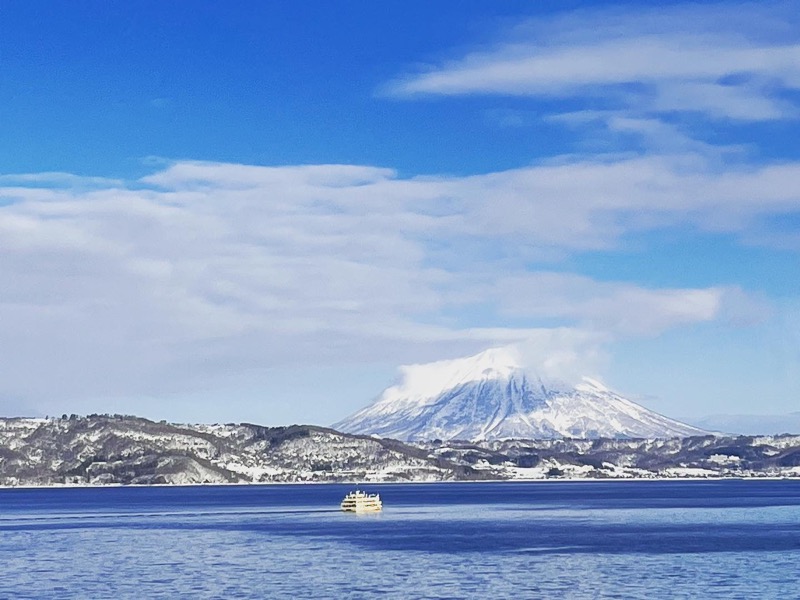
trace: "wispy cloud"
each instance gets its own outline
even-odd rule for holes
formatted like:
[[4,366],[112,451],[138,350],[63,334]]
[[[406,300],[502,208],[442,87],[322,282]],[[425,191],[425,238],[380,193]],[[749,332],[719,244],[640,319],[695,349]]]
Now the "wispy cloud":
[[720,314],[724,303],[740,295],[740,290],[717,288],[695,289],[646,289],[636,285],[617,282],[600,282],[587,277],[571,274],[544,272],[535,272],[509,277],[500,277],[493,284],[493,296],[502,312],[517,316],[561,318],[579,322],[586,329],[636,335],[656,334],[679,325],[715,320]]
[[[800,209],[800,198],[789,182],[798,180],[800,165],[785,164],[720,173],[701,162],[669,156],[649,158],[565,159],[521,169],[467,177],[399,178],[393,170],[355,165],[272,167],[181,161],[129,185],[74,186],[64,177],[61,186],[39,185],[36,177],[12,179],[17,185],[0,188],[0,250],[0,340],[10,349],[0,367],[0,394],[28,402],[54,394],[72,396],[121,395],[208,386],[215,375],[287,364],[329,364],[344,360],[410,362],[475,351],[487,345],[533,339],[551,344],[542,353],[564,357],[602,354],[598,345],[613,337],[652,334],[673,327],[723,318],[743,291],[733,288],[647,288],[632,282],[599,281],[569,272],[531,270],[526,258],[539,249],[565,252],[615,245],[626,233],[680,223],[747,234],[759,217]],[[453,315],[480,309],[484,317],[463,321]],[[758,313],[760,306],[738,302],[739,310]]]
[[123,180],[104,177],[81,176],[70,173],[60,172],[43,172],[41,173],[5,174],[0,174],[0,185],[5,187],[17,185],[24,186],[32,185],[60,187],[70,186],[75,188],[123,186]]
[[583,11],[525,22],[505,34],[500,42],[416,73],[405,74],[386,85],[383,92],[396,96],[491,94],[540,98],[567,98],[584,106],[649,113],[694,112],[714,118],[755,121],[798,117],[798,106],[783,93],[800,89],[800,37],[797,33],[796,7],[787,3],[720,3],[651,8],[624,12],[614,7]]

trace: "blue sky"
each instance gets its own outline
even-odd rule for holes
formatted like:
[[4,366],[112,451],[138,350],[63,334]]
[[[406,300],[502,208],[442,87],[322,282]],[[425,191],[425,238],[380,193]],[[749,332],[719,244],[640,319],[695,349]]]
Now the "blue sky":
[[521,342],[531,349],[532,368],[568,378],[588,374],[667,415],[695,419],[714,414],[785,414],[800,409],[800,31],[795,3],[677,3],[481,2],[101,3],[5,2],[0,7],[0,272],[0,413],[124,412],[182,421],[333,422],[363,405],[390,383],[397,365],[468,355],[492,346]]

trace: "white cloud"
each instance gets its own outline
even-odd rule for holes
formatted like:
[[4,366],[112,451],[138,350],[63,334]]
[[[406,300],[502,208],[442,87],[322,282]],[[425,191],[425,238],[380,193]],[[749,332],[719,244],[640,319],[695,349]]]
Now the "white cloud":
[[618,109],[648,112],[692,111],[715,117],[751,121],[797,117],[797,107],[781,96],[782,91],[800,89],[800,43],[794,6],[775,3],[751,4],[720,3],[713,5],[693,5],[639,9],[625,13],[613,8],[580,11],[528,21],[505,33],[505,40],[419,73],[403,76],[385,86],[386,93],[397,96],[487,94],[549,98],[565,98],[596,105],[598,98]]
[[41,173],[13,174],[0,174],[0,185],[4,186],[23,185],[37,185],[70,186],[77,188],[120,186],[125,185],[122,180],[103,177],[88,177],[62,172],[43,172]]
[[[218,376],[278,366],[346,362],[414,362],[474,352],[490,345],[536,340],[540,353],[561,369],[602,356],[602,343],[617,336],[648,335],[677,326],[720,318],[730,298],[744,295],[726,288],[650,289],[631,282],[598,281],[570,273],[531,271],[525,261],[538,248],[562,251],[613,246],[626,232],[679,223],[745,232],[756,218],[800,207],[797,191],[786,183],[797,180],[800,166],[789,164],[718,174],[702,161],[668,157],[563,160],[522,169],[468,177],[398,178],[392,170],[346,165],[263,167],[209,163],[178,163],[130,185],[72,185],[68,177],[58,186],[22,176],[0,193],[0,313],[0,340],[6,350],[0,366],[0,394],[31,405],[44,399],[136,395],[212,388]],[[740,301],[737,316],[752,310]]]
[[575,328],[553,328],[533,332],[521,342],[514,344],[514,348],[518,351],[522,364],[544,379],[550,379],[567,382],[578,383],[584,376],[597,376],[604,368],[609,359],[606,348],[611,339],[610,335],[601,331]]
[[698,289],[646,289],[636,285],[614,282],[600,282],[580,275],[542,272],[535,272],[509,277],[500,277],[493,283],[491,293],[501,312],[518,317],[558,318],[580,323],[586,329],[611,332],[624,335],[651,335],[681,325],[714,320],[718,317],[726,300],[735,301],[741,296],[741,290],[716,288]]

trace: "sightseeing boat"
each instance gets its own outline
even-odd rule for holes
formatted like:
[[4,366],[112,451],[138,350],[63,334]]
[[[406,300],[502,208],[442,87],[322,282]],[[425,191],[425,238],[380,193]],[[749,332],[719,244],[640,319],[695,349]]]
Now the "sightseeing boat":
[[382,502],[378,494],[368,494],[360,490],[356,490],[347,494],[341,503],[341,508],[343,511],[360,513],[361,512],[376,512],[382,510]]

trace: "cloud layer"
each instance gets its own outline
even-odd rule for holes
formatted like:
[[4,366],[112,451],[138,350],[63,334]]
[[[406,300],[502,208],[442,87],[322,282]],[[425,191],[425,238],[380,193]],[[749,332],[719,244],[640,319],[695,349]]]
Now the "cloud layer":
[[355,165],[272,167],[180,161],[142,179],[128,183],[47,175],[4,178],[0,194],[0,336],[7,351],[0,375],[0,395],[26,402],[52,395],[79,396],[151,394],[211,386],[215,376],[284,365],[377,361],[404,362],[469,352],[491,345],[536,338],[546,355],[598,355],[601,344],[618,336],[652,335],[676,326],[714,320],[745,294],[737,288],[652,289],[632,282],[600,281],[546,266],[530,268],[536,257],[615,246],[627,233],[684,223],[702,229],[745,233],[762,217],[800,209],[800,197],[784,184],[798,176],[799,165],[787,164],[720,173],[677,157],[659,156],[647,158],[566,159],[515,170],[465,177],[398,178],[393,170]]
[[799,116],[797,103],[785,94],[800,90],[800,44],[796,34],[798,22],[794,5],[779,3],[722,3],[707,5],[689,5],[627,11],[611,8],[579,11],[524,23],[507,32],[500,42],[420,72],[403,76],[385,86],[384,92],[396,96],[494,94],[548,98],[569,98],[588,105],[604,104],[608,108],[659,113],[691,111],[715,118],[757,121]]

